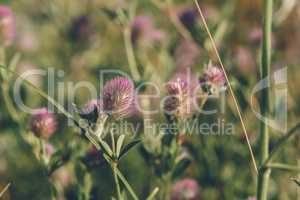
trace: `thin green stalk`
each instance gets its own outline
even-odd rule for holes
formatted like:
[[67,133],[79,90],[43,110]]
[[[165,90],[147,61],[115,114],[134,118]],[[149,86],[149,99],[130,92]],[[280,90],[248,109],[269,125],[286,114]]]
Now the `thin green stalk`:
[[135,193],[126,179],[120,171],[120,169],[119,171],[117,167],[116,170],[116,172],[122,182],[131,195],[134,200],[139,200],[139,199]]
[[289,171],[296,172],[300,173],[300,167],[286,164],[280,163],[272,163],[265,166],[272,169],[284,170]]
[[7,81],[8,80],[3,80],[2,85],[2,93],[4,101],[5,104],[8,112],[13,121],[18,122],[20,121],[20,117],[15,108],[11,100],[11,98],[9,94],[9,85]]
[[159,191],[159,189],[157,186],[153,191],[147,198],[146,200],[153,200]]
[[[263,165],[268,158],[269,154],[269,131],[268,124],[262,121],[261,123],[260,140],[260,163],[261,167],[259,171],[257,189],[257,200],[267,200],[267,196],[268,190],[269,180],[271,169],[264,166]],[[271,38],[272,20],[272,16],[273,0],[264,0],[263,17],[263,36],[262,53],[261,74],[261,78],[267,78],[267,85],[270,81],[270,76],[269,78],[270,73],[271,59]],[[269,117],[270,111],[270,88],[262,89],[261,105],[260,103],[261,114],[265,119]]]
[[131,40],[131,32],[130,27],[125,27],[123,33],[124,41],[127,57],[130,70],[132,76],[135,81],[139,81],[141,78],[141,76],[137,68],[137,66],[136,62],[133,48]]
[[121,192],[120,187],[119,181],[116,170],[116,166],[112,166],[113,170],[113,174],[115,183],[117,190],[118,200],[122,200]]
[[40,138],[39,137],[40,152],[40,156],[39,154],[40,158],[40,161],[44,168],[45,167],[46,169],[47,165],[46,152],[45,146],[45,142],[44,139]]

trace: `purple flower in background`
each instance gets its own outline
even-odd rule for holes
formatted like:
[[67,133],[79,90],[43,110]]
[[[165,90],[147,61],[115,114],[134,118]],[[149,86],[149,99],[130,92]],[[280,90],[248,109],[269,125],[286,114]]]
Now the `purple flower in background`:
[[222,70],[222,69],[219,68],[210,64],[209,64],[207,68],[204,70],[203,74],[200,78],[200,83],[204,91],[210,93],[208,94],[212,94],[216,93],[225,88],[226,81],[225,76]]
[[98,166],[104,163],[103,152],[100,150],[98,150],[93,146],[89,148],[88,149],[85,155],[82,159],[82,160],[89,168],[93,168]]
[[0,46],[6,47],[10,45],[11,45],[15,38],[16,32],[15,18],[14,17],[12,12],[10,8],[6,6],[0,6]]
[[255,65],[255,60],[250,50],[250,49],[240,46],[238,46],[234,51],[234,60],[236,64],[241,71],[245,73],[249,73],[253,72]]
[[[261,27],[255,27],[250,30],[249,29],[248,35],[248,39],[251,43],[252,44],[256,46],[257,46],[261,45],[263,38],[263,31]],[[273,33],[271,33],[271,45],[273,48],[276,44],[276,40]]]
[[247,200],[256,200],[256,197],[248,197]]
[[17,46],[20,51],[27,52],[32,52],[36,50],[38,48],[39,44],[37,37],[37,35],[33,32],[25,32],[20,34],[17,40]]
[[160,30],[154,27],[152,19],[149,17],[144,15],[140,15],[135,18],[131,26],[131,37],[132,43],[135,45],[139,39],[140,40],[144,43],[152,44],[152,43],[161,41],[163,39],[164,35],[164,33]]
[[196,61],[200,54],[200,50],[196,43],[194,41],[186,40],[182,39],[179,44],[176,48],[175,53],[175,58],[176,66],[179,71],[186,68],[191,67],[195,65]]
[[198,84],[197,79],[193,76],[188,76],[185,74],[178,74],[168,82],[166,86],[167,94],[167,96],[164,102],[164,110],[169,114],[173,115],[177,117],[182,117],[184,118],[189,116],[195,112],[194,98],[195,88],[196,90]]
[[251,29],[249,33],[248,34],[248,38],[250,41],[250,42],[255,44],[260,45],[261,41],[262,41],[263,33],[262,29],[260,27],[256,27],[256,28]]
[[194,25],[197,19],[198,15],[198,13],[196,9],[190,8],[191,9],[187,9],[183,10],[180,14],[179,12],[179,18],[181,22],[185,27],[189,29],[193,28]]
[[135,111],[135,95],[134,86],[133,82],[128,79],[124,77],[117,77],[107,82],[104,86],[102,93],[103,107],[103,111],[113,116],[113,118],[117,120],[118,119],[125,118],[131,116]]
[[53,135],[57,128],[57,123],[55,118],[53,114],[48,111],[47,108],[40,108],[32,115],[31,120],[31,129],[34,134],[38,137],[40,137],[46,139],[47,139]]
[[91,29],[88,17],[86,16],[80,16],[74,20],[70,30],[70,36],[72,40],[76,41],[80,40],[84,40],[88,38],[91,32]]
[[171,200],[200,200],[200,188],[198,184],[195,180],[187,178],[179,181],[174,184],[171,191]]

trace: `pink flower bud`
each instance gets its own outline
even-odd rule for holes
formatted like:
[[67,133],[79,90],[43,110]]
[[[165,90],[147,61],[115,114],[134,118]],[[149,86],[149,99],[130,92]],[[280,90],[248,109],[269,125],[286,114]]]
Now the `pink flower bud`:
[[47,139],[53,135],[57,128],[57,123],[53,114],[48,111],[47,108],[40,108],[32,115],[31,120],[31,129],[34,134],[38,137],[40,137],[46,139]]

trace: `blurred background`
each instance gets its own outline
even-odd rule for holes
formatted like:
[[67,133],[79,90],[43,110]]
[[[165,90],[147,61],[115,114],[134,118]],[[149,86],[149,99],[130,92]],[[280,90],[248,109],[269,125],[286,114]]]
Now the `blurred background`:
[[[132,75],[128,60],[128,43],[126,44],[126,30],[131,30],[129,41],[134,53],[140,76],[135,79],[137,84],[147,80],[161,85],[176,73],[190,67],[195,75],[199,75],[210,60],[217,65],[216,58],[196,9],[192,1],[178,0],[169,1],[151,0],[126,1],[82,0],[25,0],[11,1],[5,0],[0,3],[11,8],[16,24],[15,37],[11,44],[5,48],[5,63],[13,65],[19,74],[31,69],[45,69],[52,68],[64,70],[64,76],[57,76],[55,84],[70,81],[76,82],[87,81],[99,88],[99,69],[118,69]],[[261,22],[262,0],[226,0],[200,0],[200,4],[217,44],[241,106],[255,154],[258,161],[258,140],[260,123],[251,110],[250,99],[252,89],[259,80],[260,50],[262,37]],[[256,182],[249,155],[232,99],[228,94],[226,100],[226,112],[222,117],[226,122],[235,124],[235,131],[233,135],[220,137],[213,135],[194,135],[187,138],[184,145],[192,158],[192,163],[178,179],[188,177],[196,180],[200,187],[201,199],[207,200],[220,199],[228,200],[239,199],[246,199],[251,196],[255,196]],[[0,103],[0,189],[11,183],[9,190],[4,194],[3,199],[50,199],[51,185],[45,176],[41,165],[36,158],[37,141],[30,132],[29,120],[30,116],[18,110],[22,123],[18,123],[12,119],[4,103],[3,95],[1,90]],[[74,128],[67,126],[65,117],[58,114],[58,129],[49,142],[53,148],[61,151],[65,159],[65,164],[50,177],[62,199],[77,199],[75,195],[78,185],[75,163],[81,161],[93,163],[88,168],[92,178],[92,199],[109,199],[114,191],[112,175],[108,172],[110,167],[100,160],[88,157],[89,144],[79,136]],[[300,50],[300,2],[296,0],[275,1],[273,22],[272,45],[272,70],[288,67],[288,128],[300,120],[300,91],[297,85],[300,84]],[[143,155],[141,148],[134,148],[121,163],[120,167],[141,198],[145,199],[157,181]],[[271,199],[289,200],[297,198],[297,185],[289,179],[298,175],[282,171],[273,171],[269,190]],[[290,142],[282,151],[276,159],[283,162],[295,165],[299,164],[300,136]],[[25,85],[22,89],[22,97],[27,106],[36,108],[48,105],[46,101]],[[75,103],[81,106],[92,98],[84,87],[76,90]],[[34,77],[28,80],[47,92],[47,80],[40,77]],[[199,123],[216,120],[221,114],[199,117]],[[271,140],[271,147],[282,134],[272,129]],[[123,10],[129,21],[118,17],[118,10]],[[219,101],[209,101],[206,106],[216,106]],[[153,116],[158,122],[162,116]],[[254,109],[260,109],[255,101]],[[13,85],[14,76],[8,84]],[[136,117],[135,121],[142,120]]]

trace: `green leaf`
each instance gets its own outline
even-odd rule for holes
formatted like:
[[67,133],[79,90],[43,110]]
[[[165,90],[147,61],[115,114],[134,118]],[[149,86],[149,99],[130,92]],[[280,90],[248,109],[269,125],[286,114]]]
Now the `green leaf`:
[[123,134],[119,136],[117,143],[116,152],[116,156],[119,157],[121,150],[125,137],[125,135]]
[[154,189],[150,195],[148,196],[146,200],[153,200],[159,191],[159,188],[158,187],[154,188]]
[[111,158],[113,157],[113,153],[111,149],[108,144],[104,141],[103,140],[99,140],[101,149],[103,150],[103,152]]
[[183,159],[179,161],[174,170],[172,174],[172,178],[175,178],[181,175],[186,169],[190,164],[191,162],[191,160],[187,158],[183,158]]
[[51,157],[49,165],[50,169],[49,167],[49,174],[50,174],[60,167],[62,165],[62,161],[63,153],[61,150],[59,150],[55,152]]
[[122,157],[132,148],[137,145],[140,141],[141,140],[135,140],[126,145],[125,146],[121,151],[119,156],[118,159],[122,159],[120,158]]
[[294,179],[293,180],[300,188],[300,180]]

